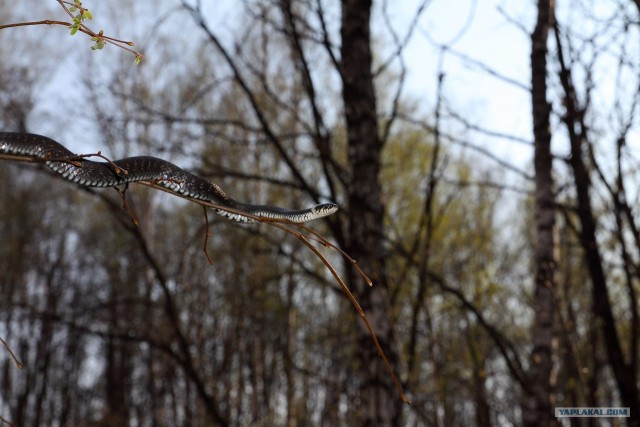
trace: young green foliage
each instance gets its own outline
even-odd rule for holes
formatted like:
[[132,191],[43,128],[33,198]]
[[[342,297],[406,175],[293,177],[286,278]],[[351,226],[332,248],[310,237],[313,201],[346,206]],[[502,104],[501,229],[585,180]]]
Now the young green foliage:
[[[102,50],[108,42],[130,52],[136,56],[134,62],[137,66],[145,56],[140,53],[125,46],[134,46],[133,42],[115,39],[111,37],[105,36],[102,29],[97,34],[87,27],[85,23],[87,21],[93,20],[93,16],[88,8],[84,7],[80,0],[76,0],[72,3],[62,0],[58,0],[58,2],[68,15],[71,17],[72,23],[68,24],[71,35],[75,35],[79,31],[90,36],[92,41],[96,42],[91,46],[91,50]],[[63,24],[61,21],[55,23]]]
[[[70,27],[70,34],[74,36],[81,27],[84,20],[92,20],[93,16],[88,9],[83,7],[81,1],[77,0],[74,0],[74,5],[69,8],[69,12],[73,13],[78,12],[72,16],[72,21],[73,23]],[[103,48],[104,44],[103,42],[102,46]],[[94,47],[91,48],[94,49]]]

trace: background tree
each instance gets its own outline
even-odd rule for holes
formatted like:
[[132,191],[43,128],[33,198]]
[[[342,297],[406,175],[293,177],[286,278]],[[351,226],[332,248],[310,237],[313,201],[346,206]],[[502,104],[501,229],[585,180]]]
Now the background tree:
[[[112,159],[141,153],[165,158],[217,182],[238,200],[294,206],[330,199],[341,204],[340,213],[312,226],[355,257],[375,281],[372,289],[336,254],[324,251],[357,294],[414,405],[403,405],[360,320],[323,265],[296,241],[265,225],[241,227],[211,217],[208,249],[215,263],[210,267],[202,253],[205,226],[200,208],[140,187],[126,193],[140,226],[133,226],[116,191],[82,190],[33,167],[3,162],[1,188],[0,333],[26,363],[19,371],[8,355],[0,361],[0,416],[17,425],[459,425],[550,424],[553,406],[625,406],[637,402],[638,264],[636,156],[638,63],[633,47],[637,40],[637,6],[631,2],[605,2],[597,10],[582,2],[514,6],[501,8],[500,44],[465,50],[465,39],[485,40],[473,31],[492,8],[480,2],[446,43],[434,31],[447,15],[428,2],[417,2],[409,13],[387,2],[259,1],[233,6],[164,2],[121,2],[116,9],[90,4],[95,17],[144,46],[146,59],[136,68],[128,54],[107,48],[95,56],[79,42],[37,27],[0,32],[2,129],[43,132],[79,152],[105,151]],[[484,52],[501,52],[520,30],[521,50],[508,52],[509,64],[525,63],[520,73],[483,59]],[[533,106],[533,113],[501,109],[497,126],[488,113],[506,97]],[[1,17],[11,22],[40,19],[20,5],[2,6]],[[426,94],[407,85],[413,72],[434,83]],[[477,109],[477,94],[490,82],[499,89]],[[600,274],[594,276],[589,256],[599,253]],[[61,96],[43,81],[57,80],[65,89]],[[433,48],[409,53],[417,40]],[[414,70],[417,56],[430,59]],[[29,51],[42,43],[47,54]],[[51,65],[50,57],[68,58]]]
[[531,83],[534,143],[535,197],[536,240],[535,247],[535,285],[533,306],[535,311],[535,320],[532,330],[532,348],[530,363],[531,384],[527,391],[530,399],[524,411],[524,420],[527,425],[550,425],[552,418],[553,394],[554,380],[552,376],[554,354],[555,328],[554,322],[556,309],[555,292],[556,283],[555,274],[556,266],[554,181],[552,176],[551,129],[550,119],[551,107],[547,99],[547,48],[549,28],[553,15],[552,2],[543,0],[538,3],[538,14],[535,28],[532,34],[531,69]]

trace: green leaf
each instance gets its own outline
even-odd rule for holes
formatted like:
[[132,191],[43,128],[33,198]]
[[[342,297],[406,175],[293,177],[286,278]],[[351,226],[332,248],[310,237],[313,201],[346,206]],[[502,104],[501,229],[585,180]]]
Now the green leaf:
[[94,18],[88,9],[85,9],[82,15],[83,18],[87,20],[91,20]]
[[75,35],[79,28],[77,25],[73,25],[69,28],[71,28],[70,33],[70,35]]
[[104,40],[103,40],[99,38],[95,37],[91,39],[95,41],[96,41],[95,45],[91,46],[91,49],[94,50],[100,50],[104,48],[105,44]]
[[140,55],[136,55],[134,62],[135,65],[139,65],[142,59],[142,56]]

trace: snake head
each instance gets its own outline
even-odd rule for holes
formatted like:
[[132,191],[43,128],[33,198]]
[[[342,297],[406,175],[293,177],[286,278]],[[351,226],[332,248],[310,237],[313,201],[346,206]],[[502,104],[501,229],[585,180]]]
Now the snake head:
[[327,216],[332,214],[338,211],[339,207],[337,204],[329,202],[330,203],[324,203],[314,206],[311,210],[313,214],[314,218],[319,218]]

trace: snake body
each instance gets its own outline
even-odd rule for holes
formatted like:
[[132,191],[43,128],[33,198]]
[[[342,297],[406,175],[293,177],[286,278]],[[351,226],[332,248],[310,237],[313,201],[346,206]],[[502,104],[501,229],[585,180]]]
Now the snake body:
[[158,158],[146,156],[130,157],[108,163],[88,160],[73,153],[57,142],[47,137],[34,134],[0,132],[0,153],[15,157],[42,161],[48,167],[69,181],[88,187],[113,187],[140,181],[150,182],[180,196],[212,203],[231,210],[213,209],[216,213],[232,221],[247,223],[256,222],[254,217],[272,220],[283,220],[295,223],[303,223],[327,216],[337,211],[338,205],[331,203],[322,203],[307,209],[293,210],[275,206],[246,204],[232,199],[217,185],[203,178],[188,172],[170,162]]

